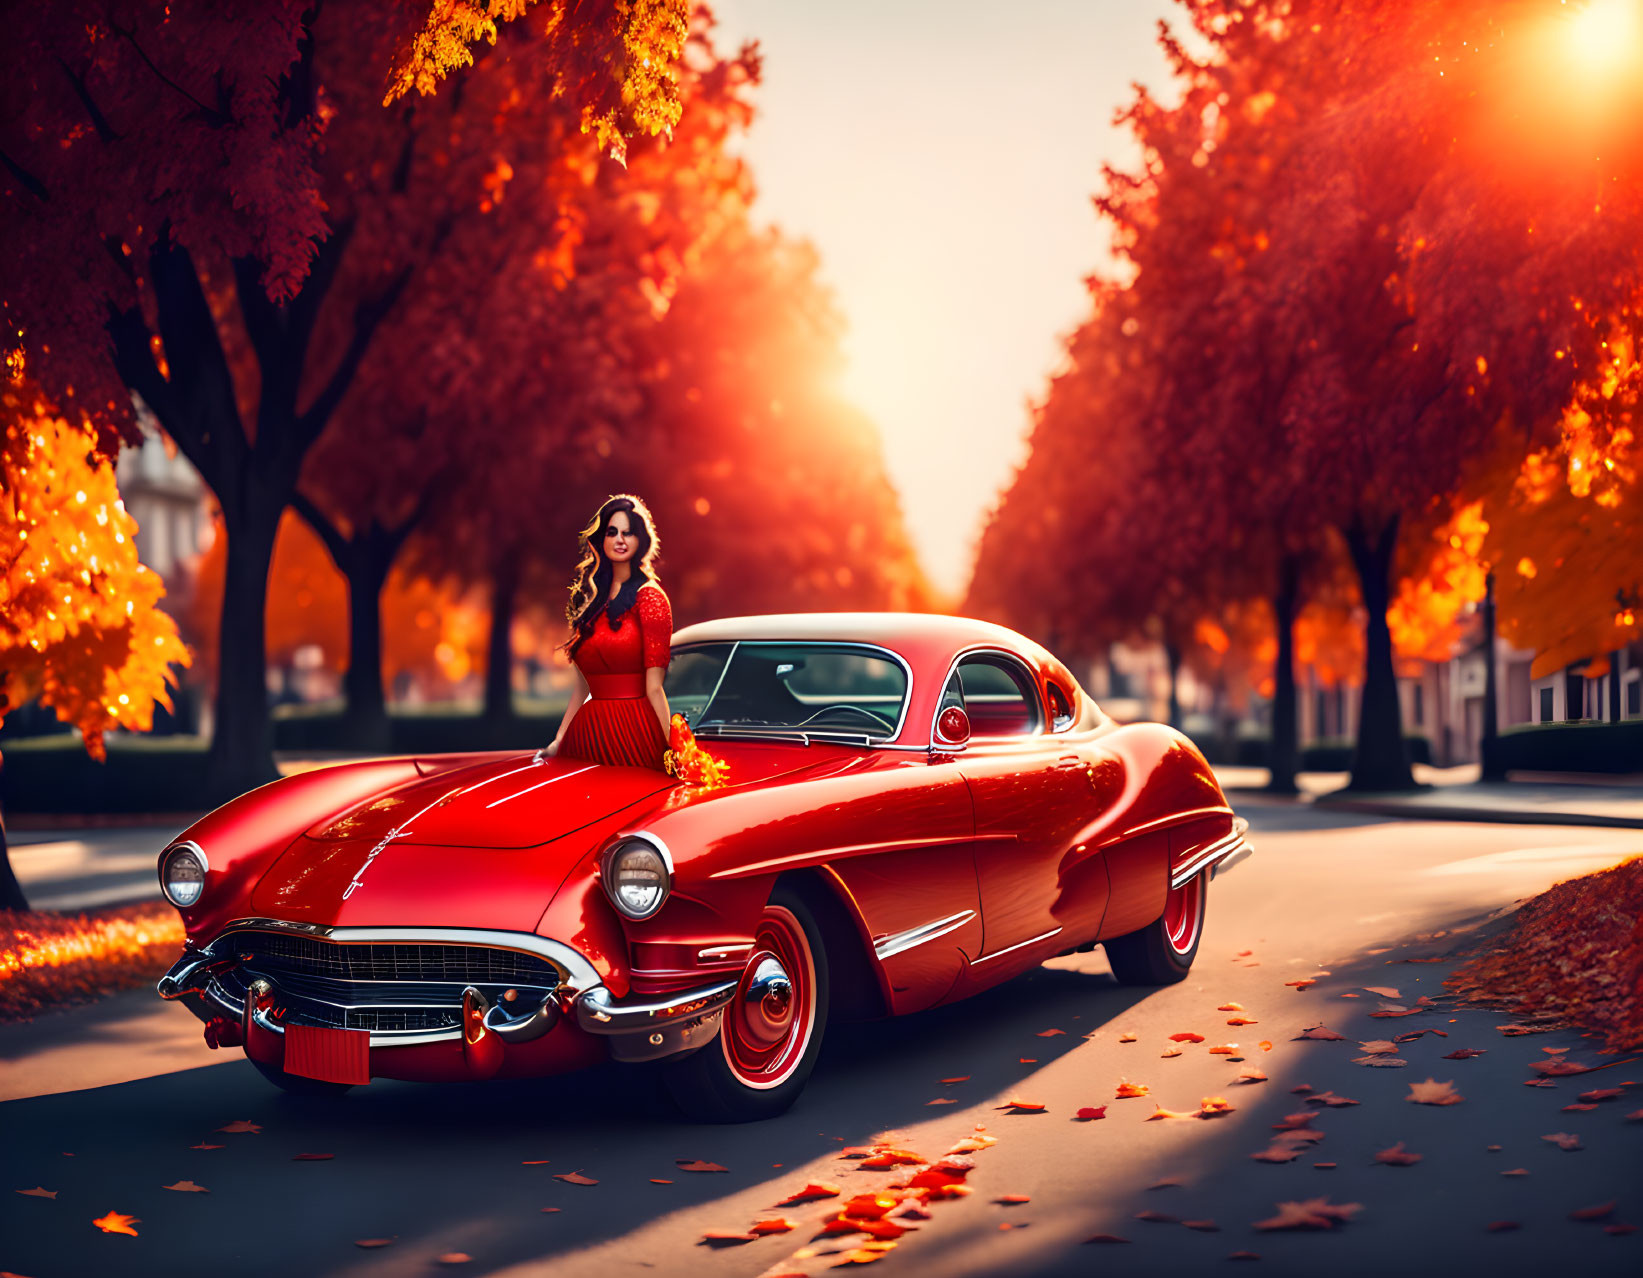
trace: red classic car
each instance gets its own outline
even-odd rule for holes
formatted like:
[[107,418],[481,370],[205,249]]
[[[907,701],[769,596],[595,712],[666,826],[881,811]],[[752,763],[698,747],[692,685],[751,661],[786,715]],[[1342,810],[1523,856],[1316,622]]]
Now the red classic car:
[[1003,627],[956,617],[891,614],[819,614],[722,619],[678,632],[667,682],[670,702],[730,772],[719,788],[688,787],[657,771],[514,753],[375,759],[302,773],[254,790],[206,816],[160,855],[160,882],[186,924],[187,950],[157,988],[195,1010],[212,1045],[240,1046],[264,1076],[292,1091],[339,1091],[376,1077],[433,1081],[554,1074],[601,1061],[656,1062],[673,1097],[694,1117],[732,1122],[781,1113],[807,1082],[829,1018],[898,1016],[970,996],[1059,955],[1103,945],[1118,981],[1161,985],[1184,977],[1199,945],[1210,878],[1248,854],[1243,831],[1200,752],[1167,726],[1111,722],[1051,653]]

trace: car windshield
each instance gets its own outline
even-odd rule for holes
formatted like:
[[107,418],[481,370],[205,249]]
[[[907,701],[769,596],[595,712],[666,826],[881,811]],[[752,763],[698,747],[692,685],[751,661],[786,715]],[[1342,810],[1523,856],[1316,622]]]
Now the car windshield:
[[701,644],[674,652],[665,685],[670,707],[686,715],[695,731],[704,735],[791,733],[886,740],[897,733],[908,689],[908,676],[899,661],[881,650],[848,645],[767,641]]

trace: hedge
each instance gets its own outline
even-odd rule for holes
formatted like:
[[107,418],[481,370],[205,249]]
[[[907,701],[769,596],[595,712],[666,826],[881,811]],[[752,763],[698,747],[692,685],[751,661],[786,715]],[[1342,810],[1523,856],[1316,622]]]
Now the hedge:
[[1490,762],[1498,773],[1512,771],[1530,771],[1622,774],[1643,772],[1643,719],[1616,723],[1581,722],[1522,725],[1506,730],[1489,746]]
[[[1197,742],[1211,763],[1249,767],[1268,767],[1270,740],[1267,736],[1239,737],[1232,741],[1230,750],[1224,741],[1214,738],[1204,738]],[[1300,749],[1297,770],[1307,772],[1341,772],[1350,770],[1356,743],[1349,739],[1320,739]],[[1406,754],[1411,764],[1429,764],[1431,760],[1431,743],[1427,737],[1411,735],[1404,738]]]

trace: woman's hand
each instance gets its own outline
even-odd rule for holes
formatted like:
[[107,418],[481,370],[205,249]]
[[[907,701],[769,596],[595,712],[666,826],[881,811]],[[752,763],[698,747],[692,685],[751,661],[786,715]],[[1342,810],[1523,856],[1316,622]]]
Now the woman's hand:
[[556,757],[560,742],[557,740],[538,750],[536,757],[537,761],[541,761],[550,758]]

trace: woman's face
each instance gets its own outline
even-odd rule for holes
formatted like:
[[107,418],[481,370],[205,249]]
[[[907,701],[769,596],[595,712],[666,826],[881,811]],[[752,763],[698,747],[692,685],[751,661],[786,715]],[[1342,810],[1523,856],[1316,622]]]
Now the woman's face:
[[633,528],[628,511],[617,510],[608,519],[603,530],[603,551],[606,558],[613,563],[625,563],[632,560],[638,549],[639,540]]

